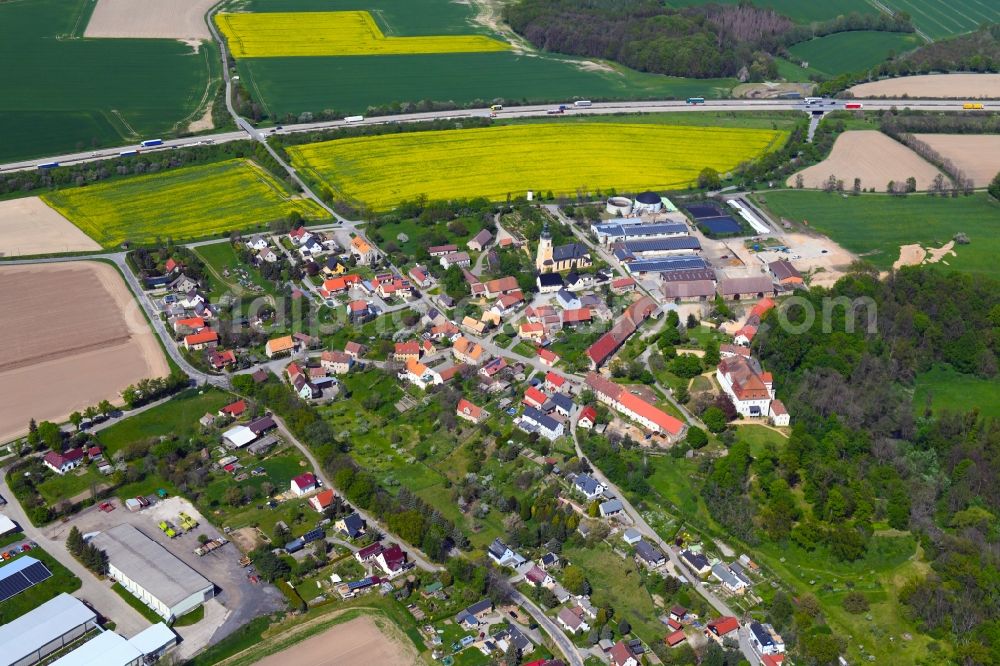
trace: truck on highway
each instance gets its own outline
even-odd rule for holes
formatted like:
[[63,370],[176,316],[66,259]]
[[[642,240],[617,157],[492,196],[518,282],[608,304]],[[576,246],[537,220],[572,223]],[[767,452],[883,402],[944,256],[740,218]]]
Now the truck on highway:
[[503,110],[503,106],[500,104],[495,104],[490,106],[490,110],[491,112],[495,112]]
[[163,139],[151,139],[149,140],[145,140],[141,142],[140,146],[145,148],[159,146],[163,145]]
[[863,109],[863,104],[858,102],[849,102],[844,104],[844,108],[847,110],[858,110]]
[[38,165],[37,168],[41,170],[45,170],[55,168],[60,166],[59,162],[49,162],[43,163]]
[[966,103],[962,105],[964,110],[980,110],[984,109],[984,103]]
[[592,102],[588,100],[579,100],[574,102],[574,106],[581,108],[592,107]]
[[805,104],[810,105],[815,104],[822,103],[823,98],[819,97],[806,97],[804,100]]
[[563,114],[564,112],[564,108],[560,107],[558,108],[549,109],[545,112],[549,115],[556,115]]
[[348,116],[344,118],[344,123],[355,123],[364,121],[364,116],[357,115],[355,116]]
[[128,150],[124,151],[121,151],[119,154],[120,157],[126,157],[135,156],[139,154],[139,150]]
[[705,97],[690,97],[686,99],[686,103],[695,105],[700,104],[705,104]]

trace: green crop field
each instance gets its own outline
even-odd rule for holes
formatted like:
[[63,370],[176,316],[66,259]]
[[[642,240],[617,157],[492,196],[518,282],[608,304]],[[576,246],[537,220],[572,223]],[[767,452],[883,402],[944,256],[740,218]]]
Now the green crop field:
[[897,54],[914,49],[924,42],[915,34],[872,31],[855,31],[838,33],[796,44],[789,49],[793,56],[808,63],[809,70],[833,76],[843,73],[865,70],[883,61],[892,53]]
[[218,53],[212,48],[201,48],[198,53],[179,41],[154,39],[81,39],[94,3],[90,0],[17,0],[0,4],[0,92],[0,160],[24,159],[101,146],[123,144],[185,128],[214,95],[220,68]]
[[955,245],[956,256],[946,256],[939,265],[963,271],[1000,276],[1000,267],[996,260],[1000,247],[1000,237],[997,233],[997,221],[1000,217],[1000,204],[983,193],[954,199],[915,194],[903,198],[875,193],[848,197],[816,191],[789,191],[766,193],[766,205],[775,216],[788,218],[795,221],[808,221],[809,227],[826,234],[841,245],[882,269],[889,269],[898,258],[900,245],[918,243],[928,247],[939,247],[951,240],[956,233],[965,232],[971,240],[970,245]]
[[112,247],[124,241],[149,242],[159,238],[188,239],[209,236],[221,232],[248,228],[282,218],[295,211],[310,219],[325,217],[325,212],[314,202],[294,197],[277,179],[250,160],[235,159],[190,167],[76,188],[60,190],[43,195],[45,201],[104,247]]
[[966,412],[977,407],[983,415],[1000,419],[1000,382],[959,373],[947,366],[937,366],[931,370],[917,375],[913,403],[914,411],[918,414],[922,414],[929,398],[933,411],[940,411]]
[[1000,4],[992,0],[930,0],[884,0],[884,4],[894,10],[909,13],[916,27],[934,40],[974,30],[986,22],[1000,22]]
[[330,186],[338,196],[383,210],[423,194],[433,199],[485,196],[495,199],[536,189],[562,195],[584,189],[674,189],[688,187],[706,166],[723,173],[780,145],[788,133],[779,130],[616,123],[569,123],[550,122],[343,139],[291,147],[288,151],[300,169]]
[[[771,8],[797,22],[805,23],[831,19],[854,12],[861,14],[878,12],[874,6],[865,0],[828,0],[821,2],[814,0],[755,0],[753,4],[758,7],[765,8]],[[741,0],[668,0],[668,4],[677,7],[700,5],[712,2],[718,4],[737,4]]]

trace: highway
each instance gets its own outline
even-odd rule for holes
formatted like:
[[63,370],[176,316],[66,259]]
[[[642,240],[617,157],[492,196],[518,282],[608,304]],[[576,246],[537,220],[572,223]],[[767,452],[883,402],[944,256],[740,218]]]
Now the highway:
[[[571,104],[564,114],[551,116],[547,113],[557,105],[541,105],[507,106],[496,114],[498,119],[515,118],[548,117],[554,120],[567,116],[675,112],[712,112],[783,111],[842,110],[847,103],[862,103],[865,110],[887,110],[894,107],[920,110],[962,111],[963,100],[904,99],[831,100],[828,104],[810,107],[800,100],[706,100],[705,104],[692,105],[678,100],[646,101],[594,102],[591,107],[577,108]],[[229,91],[232,84],[228,72],[224,67],[227,89],[227,105],[240,130],[174,139],[164,139],[161,146],[145,149],[135,144],[18,161],[0,165],[0,172],[36,169],[39,164],[57,162],[61,165],[77,164],[118,157],[121,152],[139,150],[141,154],[153,155],[177,148],[252,139],[264,142],[268,136],[329,129],[357,125],[371,125],[480,117],[490,118],[490,108],[464,109],[370,117],[358,122],[349,123],[344,120],[337,120],[285,125],[279,130],[275,128],[258,128],[237,114],[231,105]],[[1000,110],[1000,101],[984,102],[985,110]],[[283,164],[298,182],[298,177],[294,170]]]

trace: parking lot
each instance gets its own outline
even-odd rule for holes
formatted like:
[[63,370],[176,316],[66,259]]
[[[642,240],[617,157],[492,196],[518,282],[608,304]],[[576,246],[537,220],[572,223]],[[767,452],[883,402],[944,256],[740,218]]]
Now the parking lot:
[[[205,619],[189,627],[178,628],[177,632],[190,643],[185,646],[185,654],[193,647],[194,642],[215,643],[253,618],[284,607],[284,600],[278,589],[263,583],[253,583],[248,580],[247,571],[237,562],[242,555],[232,542],[212,552],[200,557],[193,552],[199,545],[198,536],[203,534],[210,539],[224,536],[221,532],[205,520],[189,501],[179,497],[153,501],[151,506],[131,513],[116,499],[109,500],[116,508],[110,511],[102,511],[97,505],[86,509],[67,522],[54,525],[44,530],[51,538],[64,539],[74,525],[85,535],[109,529],[123,523],[132,525],[214,583],[217,592],[216,601],[225,608],[224,622],[210,632],[212,620],[218,623],[220,614],[207,607]],[[179,515],[182,511],[198,522],[198,526],[184,533],[179,530]],[[157,525],[162,520],[168,520],[180,534],[171,539]]]

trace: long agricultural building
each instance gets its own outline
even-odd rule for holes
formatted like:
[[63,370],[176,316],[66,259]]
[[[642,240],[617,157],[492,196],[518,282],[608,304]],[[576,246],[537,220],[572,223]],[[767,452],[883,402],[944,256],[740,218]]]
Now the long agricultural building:
[[11,666],[30,666],[37,663],[98,627],[96,613],[74,597],[66,593],[62,593],[25,614],[0,627],[0,663]]
[[600,242],[609,245],[614,243],[635,240],[648,240],[689,235],[688,225],[682,223],[630,224],[613,223],[593,224],[590,228]]
[[166,620],[171,620],[193,610],[206,601],[214,597],[214,585],[200,574],[157,543],[129,524],[121,524],[94,537],[92,542],[107,553],[109,565],[109,574],[132,594]]

